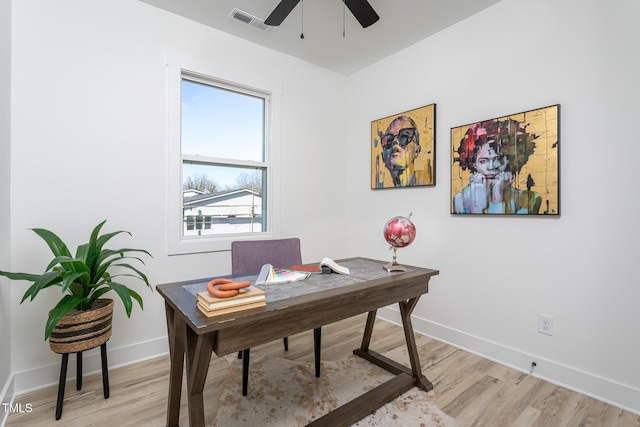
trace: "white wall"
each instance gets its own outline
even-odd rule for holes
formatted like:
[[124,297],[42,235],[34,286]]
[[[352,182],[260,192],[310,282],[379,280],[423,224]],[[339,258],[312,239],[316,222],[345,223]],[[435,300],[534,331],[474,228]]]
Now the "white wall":
[[[10,265],[10,218],[9,214],[10,190],[10,172],[11,168],[10,155],[11,116],[10,112],[11,92],[10,87],[11,79],[11,0],[0,0],[0,270],[8,270]],[[6,280],[0,278],[0,340],[3,344],[0,348],[0,403],[9,403],[13,392],[11,378],[11,350],[12,346],[10,338],[11,322],[11,312],[10,289]],[[0,411],[0,426],[7,415],[4,411]]]
[[[639,232],[631,212],[634,205],[633,117],[638,116],[635,53],[637,4],[623,0],[607,2],[570,0],[531,2],[507,0],[396,55],[347,78],[206,28],[133,0],[115,0],[108,2],[21,0],[13,3],[12,147],[10,248],[12,270],[40,271],[48,260],[47,251],[28,227],[48,227],[77,244],[98,221],[107,218],[107,229],[128,229],[134,236],[118,242],[149,249],[155,257],[146,268],[154,284],[230,272],[228,252],[167,257],[164,237],[166,209],[166,123],[164,51],[170,49],[192,55],[241,82],[262,78],[282,81],[281,148],[282,236],[297,235],[303,239],[303,260],[352,255],[391,257],[380,231],[387,218],[412,211],[419,235],[413,245],[398,252],[400,262],[437,268],[441,271],[415,312],[414,327],[525,371],[535,359],[537,374],[640,413],[640,372],[636,367],[639,288],[631,265]],[[562,104],[561,216],[557,218],[502,218],[452,217],[449,213],[449,128],[469,122],[554,104]],[[370,121],[432,102],[437,104],[437,185],[433,188],[369,191]],[[36,302],[17,305],[26,285],[13,285],[11,297],[11,367],[19,391],[57,381],[59,359],[42,339],[45,314],[57,297],[42,294]],[[115,366],[166,351],[164,311],[158,293],[144,292],[145,311],[135,310],[129,322],[119,308],[110,345],[110,365]],[[538,312],[555,316],[555,336],[549,337],[536,333]],[[325,138],[326,128],[347,138]],[[0,198],[6,199],[8,191],[0,185]],[[7,220],[0,215],[0,231]]]
[[[636,269],[640,228],[637,221],[637,144],[634,132],[640,111],[638,106],[640,66],[636,54],[640,31],[635,21],[640,12],[640,3],[618,0],[609,2],[576,0],[527,2],[522,0],[504,0],[494,6],[350,77],[348,153],[354,179],[348,183],[348,216],[354,225],[349,235],[349,253],[378,257],[391,257],[380,231],[387,218],[412,212],[418,232],[413,245],[398,252],[399,262],[438,268],[441,274],[431,281],[430,292],[415,309],[414,326],[421,331],[528,372],[532,360],[538,363],[533,373],[640,413],[640,341],[638,337],[640,288]],[[561,214],[560,218],[464,217],[450,215],[450,127],[550,105],[561,103]],[[431,103],[437,103],[436,187],[370,191],[370,121]],[[537,333],[538,312],[554,316],[554,337]],[[388,309],[382,314],[395,318]],[[370,214],[361,215],[363,205]]]
[[[202,64],[218,77],[259,87],[262,83],[277,84],[281,93],[280,150],[281,236],[300,236],[303,246],[303,260],[346,256],[346,238],[342,230],[332,225],[345,223],[342,209],[325,210],[329,202],[320,195],[328,187],[336,192],[331,202],[344,207],[343,182],[342,160],[334,154],[344,152],[342,141],[324,136],[326,126],[341,135],[346,133],[345,106],[335,100],[344,98],[345,76],[329,72],[133,0],[115,0],[107,2],[22,0],[13,3],[13,114],[11,211],[12,271],[41,271],[49,260],[48,249],[28,227],[43,227],[55,231],[73,247],[86,240],[93,226],[107,218],[106,231],[129,230],[134,236],[114,240],[114,244],[148,249],[154,257],[145,270],[153,284],[231,273],[229,252],[174,256],[166,256],[167,121],[165,51],[177,52]],[[51,352],[43,338],[45,315],[59,297],[55,290],[41,293],[35,301],[17,305],[28,283],[13,283],[12,304],[12,367],[19,392],[57,381],[60,357]],[[163,299],[156,293],[141,289],[146,309],[135,308],[128,321],[121,306],[116,308],[114,334],[109,343],[110,367],[167,352]],[[88,358],[87,371],[98,368],[96,351]]]

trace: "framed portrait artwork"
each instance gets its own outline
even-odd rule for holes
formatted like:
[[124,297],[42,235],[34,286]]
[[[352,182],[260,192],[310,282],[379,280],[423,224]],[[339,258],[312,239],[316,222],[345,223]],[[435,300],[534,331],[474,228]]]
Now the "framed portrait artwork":
[[451,128],[451,214],[532,215],[560,215],[559,160],[560,136],[560,105],[546,107]]
[[371,122],[371,189],[377,189],[424,186],[435,186],[435,116],[436,104],[431,104],[425,106],[376,120]]

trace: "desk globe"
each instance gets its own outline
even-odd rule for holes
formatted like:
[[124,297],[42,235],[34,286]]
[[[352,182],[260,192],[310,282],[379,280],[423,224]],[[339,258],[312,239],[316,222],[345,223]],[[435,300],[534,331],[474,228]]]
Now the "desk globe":
[[389,271],[406,271],[405,267],[396,262],[396,249],[408,246],[414,241],[416,234],[416,230],[415,226],[410,220],[412,213],[410,213],[407,217],[397,216],[390,219],[384,226],[383,233],[385,239],[393,251],[393,261],[383,267]]

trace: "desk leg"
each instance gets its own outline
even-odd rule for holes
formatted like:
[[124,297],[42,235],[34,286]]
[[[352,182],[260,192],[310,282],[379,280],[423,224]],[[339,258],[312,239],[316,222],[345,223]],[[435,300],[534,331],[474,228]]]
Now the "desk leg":
[[176,315],[172,307],[165,303],[165,305],[170,355],[170,362],[169,385],[167,411],[167,427],[177,427],[179,423],[180,404],[183,374],[186,332],[186,325],[182,319]]
[[376,309],[369,312],[363,336],[361,347],[353,351],[354,354],[379,366],[393,374],[395,376],[362,395],[310,423],[307,427],[323,427],[350,426],[385,404],[393,400],[415,386],[428,391],[434,387],[422,374],[410,316],[417,303],[419,296],[399,303],[407,346],[411,364],[411,369],[389,358],[369,349],[371,339],[376,316]]
[[367,360],[379,366],[395,375],[403,373],[410,375],[413,379],[416,386],[428,392],[433,389],[432,383],[422,374],[411,318],[411,314],[417,303],[420,297],[417,297],[404,301],[399,302],[399,305],[411,368],[409,368],[378,353],[369,349],[370,341],[376,314],[376,311],[370,311],[363,336],[361,347],[353,351],[354,354]]
[[188,393],[189,423],[191,427],[204,427],[205,423],[204,418],[204,414],[203,391],[213,350],[213,342],[216,334],[209,334],[197,335],[191,328],[187,328],[187,387]]
[[401,301],[399,304],[403,325],[404,333],[411,365],[413,377],[416,379],[416,386],[428,392],[433,389],[432,383],[422,374],[412,323],[411,318],[411,314],[419,299],[419,296],[406,301]]
[[377,310],[373,310],[368,313],[367,321],[363,335],[363,338],[360,350],[364,352],[368,351],[371,339],[373,329],[377,312]]

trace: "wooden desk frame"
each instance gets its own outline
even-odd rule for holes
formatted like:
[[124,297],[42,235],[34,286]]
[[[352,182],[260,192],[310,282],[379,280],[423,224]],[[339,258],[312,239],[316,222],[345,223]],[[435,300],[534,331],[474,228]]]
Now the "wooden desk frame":
[[[422,373],[410,316],[421,295],[427,293],[430,278],[440,272],[431,269],[408,267],[408,272],[392,272],[382,278],[360,282],[343,287],[273,302],[268,302],[267,306],[214,318],[207,318],[198,312],[193,295],[183,289],[183,285],[198,281],[182,282],[156,286],[165,301],[165,306],[171,362],[167,411],[167,427],[178,427],[184,362],[186,357],[186,369],[189,421],[191,427],[205,426],[203,392],[212,353],[225,355],[367,312],[368,316],[361,345],[354,353],[391,372],[395,377],[309,424],[309,426],[349,426],[415,386],[427,391],[434,387]],[[404,366],[369,349],[377,309],[394,303],[399,305],[411,368]],[[385,262],[360,259],[375,263],[382,269]],[[350,260],[339,260],[344,263]]]

